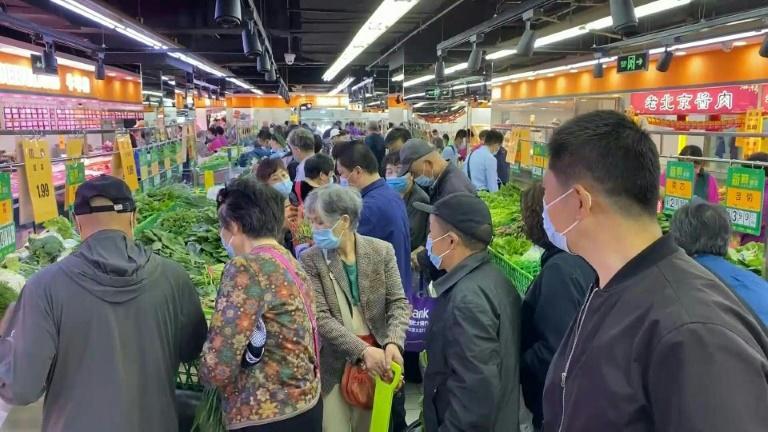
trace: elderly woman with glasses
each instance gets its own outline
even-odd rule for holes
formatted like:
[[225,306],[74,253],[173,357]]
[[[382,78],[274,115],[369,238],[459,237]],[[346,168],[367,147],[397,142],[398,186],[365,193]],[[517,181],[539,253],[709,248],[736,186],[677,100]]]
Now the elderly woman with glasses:
[[311,192],[305,202],[305,209],[313,231],[314,246],[302,255],[301,261],[314,286],[319,333],[322,343],[321,356],[324,405],[323,430],[329,432],[342,431],[363,432],[369,430],[371,410],[351,397],[348,386],[342,386],[342,378],[347,374],[360,373],[354,369],[359,368],[387,380],[391,379],[391,362],[403,363],[402,352],[411,309],[405,297],[392,244],[356,233],[362,207],[362,198],[356,190],[335,185],[326,185]]
[[229,431],[254,432],[292,431],[320,432],[322,423],[322,404],[320,400],[319,346],[314,307],[314,290],[311,282],[298,263],[277,239],[283,224],[283,196],[276,190],[250,177],[236,179],[219,192],[217,198],[221,240],[231,259],[224,270],[200,365],[200,374],[204,383],[219,390],[226,426]]

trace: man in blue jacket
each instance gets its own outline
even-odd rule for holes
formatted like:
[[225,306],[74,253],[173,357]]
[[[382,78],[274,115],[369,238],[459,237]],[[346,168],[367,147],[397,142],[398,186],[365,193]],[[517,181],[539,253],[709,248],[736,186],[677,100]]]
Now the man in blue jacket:
[[730,219],[726,211],[722,206],[695,199],[693,203],[682,207],[676,212],[671,222],[670,230],[676,242],[690,256],[697,262],[713,274],[741,300],[743,304],[761,320],[764,325],[768,326],[768,282],[752,272],[731,263],[724,258],[728,251],[728,246],[731,235]]

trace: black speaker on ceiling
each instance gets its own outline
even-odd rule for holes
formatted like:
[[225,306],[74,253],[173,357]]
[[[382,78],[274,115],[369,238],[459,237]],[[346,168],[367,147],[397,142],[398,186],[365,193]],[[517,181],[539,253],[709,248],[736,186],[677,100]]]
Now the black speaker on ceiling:
[[242,41],[244,54],[251,59],[263,53],[263,48],[259,38],[258,33],[255,28],[255,24],[253,20],[249,20],[245,22],[242,32]]
[[632,0],[610,0],[609,4],[613,23],[613,29],[621,35],[637,33],[638,27],[638,20],[635,13],[635,9]]
[[265,79],[268,81],[275,81],[277,80],[277,76],[276,72],[274,68],[271,69],[265,73]]
[[216,0],[215,5],[214,21],[220,26],[228,28],[235,27],[241,24],[242,14],[240,0]]
[[57,59],[55,53],[55,49],[53,45],[46,43],[46,46],[42,53],[42,60],[44,72],[47,74],[51,74],[53,75],[58,74],[57,63]]
[[259,72],[266,73],[272,69],[272,65],[271,60],[269,54],[267,50],[263,50],[257,61],[257,68]]
[[665,51],[661,56],[658,61],[656,65],[656,70],[660,72],[667,72],[671,64],[673,56],[674,56],[673,52],[669,51]]
[[106,74],[104,62],[103,57],[99,56],[96,63],[95,68],[95,79],[101,81],[105,80],[106,76]]
[[597,79],[598,78],[602,78],[604,75],[604,70],[603,65],[598,59],[598,61],[593,67],[593,77]]

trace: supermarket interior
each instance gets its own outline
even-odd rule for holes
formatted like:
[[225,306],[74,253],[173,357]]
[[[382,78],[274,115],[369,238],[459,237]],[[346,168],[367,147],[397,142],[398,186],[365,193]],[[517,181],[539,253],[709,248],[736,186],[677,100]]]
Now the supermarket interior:
[[[658,419],[620,423],[621,409],[605,423],[581,422],[565,412],[584,406],[566,401],[567,358],[555,421],[548,413],[544,383],[566,345],[560,345],[578,308],[561,324],[556,344],[537,353],[547,358],[533,403],[525,379],[527,355],[471,346],[462,358],[436,341],[442,328],[428,318],[446,312],[446,326],[456,325],[439,282],[454,254],[435,234],[435,217],[458,231],[466,221],[438,218],[440,180],[452,169],[489,209],[493,236],[486,244],[489,260],[516,295],[516,321],[525,320],[533,289],[546,290],[546,261],[567,248],[587,261],[563,264],[575,273],[583,263],[593,280],[582,291],[600,286],[602,269],[572,245],[593,225],[552,216],[586,194],[579,186],[552,192],[550,149],[579,138],[557,136],[561,125],[577,131],[581,120],[618,113],[652,142],[653,163],[658,164],[656,218],[665,238],[679,238],[674,224],[701,202],[723,210],[728,240],[723,261],[756,279],[733,276],[756,293],[735,295],[749,313],[768,321],[768,263],[765,258],[768,155],[768,2],[764,0],[284,0],[162,0],[5,0],[0,3],[0,315],[9,312],[0,327],[0,431],[170,431],[162,422],[93,419],[59,398],[100,399],[53,388],[76,381],[54,376],[71,365],[62,352],[52,352],[32,400],[19,404],[7,375],[19,312],[29,281],[84,249],[86,233],[78,207],[79,187],[107,175],[122,179],[132,193],[136,217],[130,224],[136,244],[181,266],[194,286],[211,332],[192,360],[173,364],[179,431],[240,431],[411,432],[463,431],[468,432],[651,430],[768,430],[768,381],[754,407],[763,417],[724,429],[716,413],[708,422],[663,423]],[[222,372],[220,349],[235,327],[252,326],[237,336],[244,365],[263,320],[235,320],[225,303],[228,274],[239,248],[236,234],[219,221],[232,221],[226,199],[245,177],[283,192],[287,217],[278,241],[308,272],[291,285],[312,281],[316,295],[330,281],[332,300],[310,316],[317,356],[342,362],[322,370],[322,429],[311,424],[312,408],[292,412],[285,398],[299,398],[295,357],[279,355],[294,371],[265,355],[265,373],[245,366],[238,372]],[[400,270],[400,296],[409,302],[405,323],[375,323],[373,300],[359,299],[364,275],[361,250],[353,275],[340,248],[339,285],[328,252],[346,245],[340,225],[356,234],[390,241]],[[366,333],[382,359],[405,366],[402,391],[378,378],[367,385],[375,400],[352,403],[346,391],[348,369],[372,370],[366,348],[358,358],[318,350],[354,350]],[[469,382],[487,385],[503,381],[471,370],[448,390],[452,372],[484,363],[470,355],[482,352],[513,359],[514,381],[514,397],[488,403],[495,411],[469,412],[477,405],[453,400],[486,397]],[[239,401],[222,395],[236,385],[213,387],[213,375],[240,373],[235,383],[290,377],[291,391],[237,389]],[[407,243],[373,234],[399,225],[387,215],[404,207]],[[139,394],[128,392],[110,399],[127,415],[154,416],[132,406]],[[633,416],[653,416],[654,403],[622,393],[605,398],[639,404]],[[613,164],[635,163],[641,156],[602,150],[590,157]],[[343,303],[364,316],[364,334],[334,311]],[[363,199],[361,216],[329,220],[348,200]],[[316,279],[309,270],[314,248],[323,249],[328,266]],[[266,347],[289,336],[269,334],[294,324],[266,324]],[[528,344],[525,321],[511,338],[522,352]],[[398,205],[370,201],[387,199],[377,181],[395,191]],[[341,386],[326,390],[326,369],[342,378]],[[689,408],[716,412],[719,400],[690,404]],[[693,266],[712,269],[678,241]],[[348,199],[328,182],[361,191]],[[570,355],[578,352],[576,340],[587,318],[580,315]],[[527,227],[526,213],[536,212],[538,230]],[[334,247],[325,248],[319,234],[325,229]],[[215,335],[214,324],[238,323]],[[514,405],[514,418],[497,414]],[[376,159],[373,170],[365,163],[368,152]],[[354,341],[326,332],[349,332]],[[349,148],[363,142],[366,155]],[[507,389],[488,392],[504,399]],[[132,381],[129,367],[120,377]],[[765,381],[768,361],[761,358]],[[411,245],[402,257],[398,246]]]

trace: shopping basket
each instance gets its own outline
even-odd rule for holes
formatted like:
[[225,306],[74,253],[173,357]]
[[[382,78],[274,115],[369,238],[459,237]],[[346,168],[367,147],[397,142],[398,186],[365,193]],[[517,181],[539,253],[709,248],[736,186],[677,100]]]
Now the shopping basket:
[[[497,251],[490,246],[489,250],[491,261],[494,262],[522,296],[524,296],[528,288],[539,271],[539,267],[538,263],[522,264],[518,264],[511,262],[508,258]],[[527,266],[527,268],[521,268],[521,266]]]

